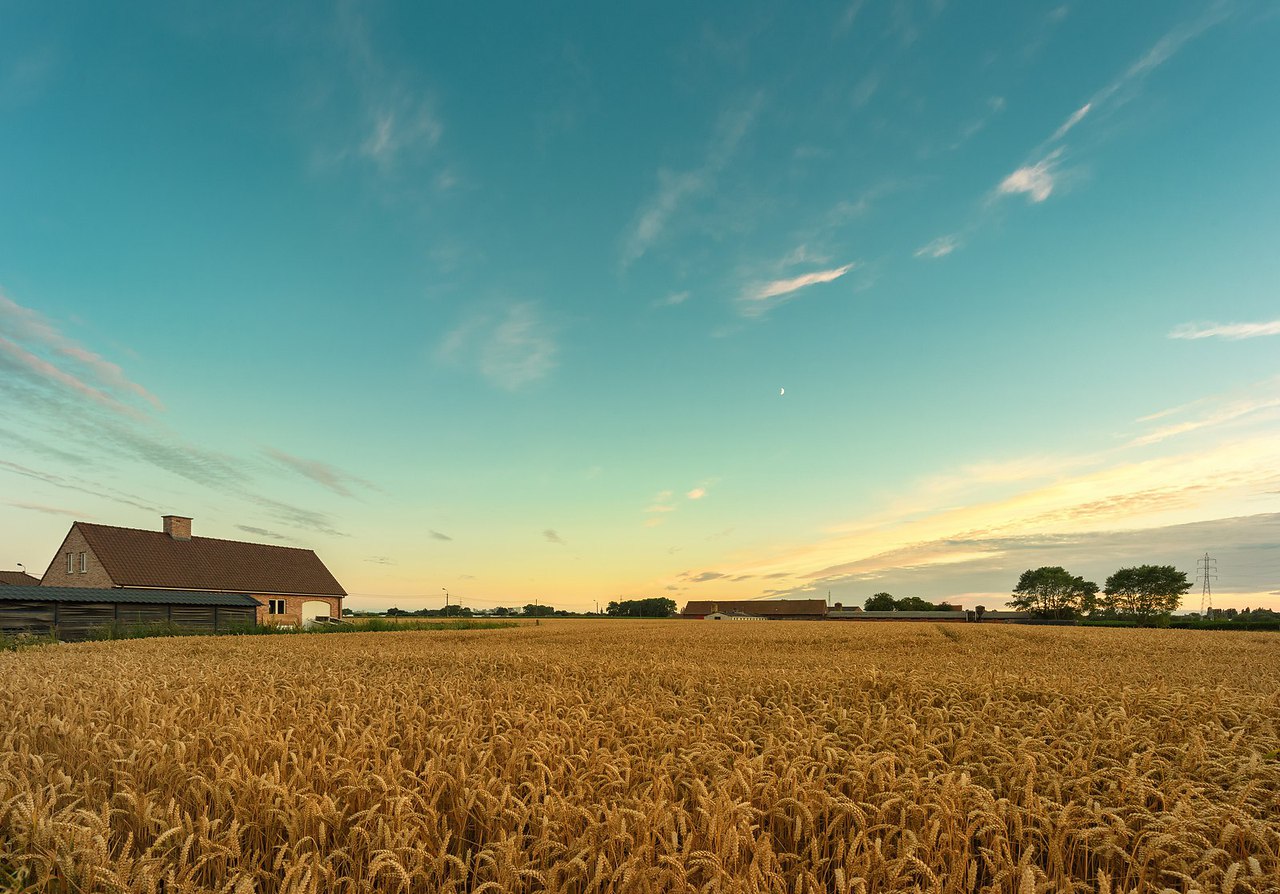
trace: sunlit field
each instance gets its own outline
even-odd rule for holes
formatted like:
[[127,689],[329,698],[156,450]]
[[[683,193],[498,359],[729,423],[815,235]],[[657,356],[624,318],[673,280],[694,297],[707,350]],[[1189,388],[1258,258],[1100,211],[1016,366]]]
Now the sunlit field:
[[517,629],[144,640],[41,647],[0,656],[0,890],[136,892],[786,892],[1280,891],[1280,638],[1270,634],[923,624],[546,621]]

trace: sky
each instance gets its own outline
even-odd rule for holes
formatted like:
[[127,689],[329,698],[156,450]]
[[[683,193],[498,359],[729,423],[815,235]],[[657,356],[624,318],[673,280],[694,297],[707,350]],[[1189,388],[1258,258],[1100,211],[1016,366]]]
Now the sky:
[[822,597],[856,605],[877,591],[998,607],[1025,568],[1059,564],[1100,584],[1120,566],[1171,563],[1197,582],[1183,607],[1199,609],[1198,558],[1215,557],[1214,606],[1280,606],[1280,3],[1258,0],[958,4],[944,0],[671,4],[164,3],[0,5],[0,566],[43,574],[73,520],[158,530],[162,513],[194,517],[194,534],[313,548],[361,608],[514,605],[590,609],[611,599]]

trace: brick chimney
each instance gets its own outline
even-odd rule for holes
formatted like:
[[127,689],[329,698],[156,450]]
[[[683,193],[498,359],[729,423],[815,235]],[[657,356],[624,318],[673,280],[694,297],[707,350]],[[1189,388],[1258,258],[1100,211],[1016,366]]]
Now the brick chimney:
[[163,520],[163,531],[175,540],[187,541],[192,538],[191,530],[192,524],[192,518],[172,515],[164,515]]

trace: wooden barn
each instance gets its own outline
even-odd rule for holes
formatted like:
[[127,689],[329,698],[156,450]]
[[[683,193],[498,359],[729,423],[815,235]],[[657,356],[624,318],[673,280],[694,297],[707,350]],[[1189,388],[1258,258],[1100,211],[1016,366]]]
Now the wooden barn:
[[75,641],[91,638],[97,630],[118,625],[172,624],[183,628],[213,633],[226,632],[250,626],[255,622],[259,601],[247,594],[118,588],[52,587],[0,587],[0,634],[55,634],[59,639]]

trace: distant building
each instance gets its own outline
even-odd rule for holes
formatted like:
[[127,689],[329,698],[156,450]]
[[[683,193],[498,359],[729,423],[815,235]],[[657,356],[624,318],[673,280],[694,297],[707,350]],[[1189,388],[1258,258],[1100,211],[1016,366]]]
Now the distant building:
[[24,571],[15,570],[11,571],[7,570],[0,570],[0,586],[12,586],[27,587],[40,586],[40,579],[28,574]]
[[705,616],[705,620],[751,621],[764,621],[768,619],[761,616],[738,612],[730,612],[716,611]]
[[962,610],[924,611],[893,611],[833,610],[826,616],[831,620],[862,621],[922,621],[945,622],[965,622],[968,614]]
[[731,614],[735,613],[752,615],[769,620],[821,620],[826,617],[828,609],[825,600],[819,599],[793,600],[780,599],[776,600],[697,600],[687,603],[680,616],[687,619],[704,619],[715,613]]
[[75,588],[153,590],[194,593],[219,593],[255,599],[257,623],[295,626],[313,622],[318,617],[340,618],[346,593],[313,550],[193,536],[191,517],[163,516],[163,530],[151,531],[75,521],[40,582],[43,588],[71,589]]

